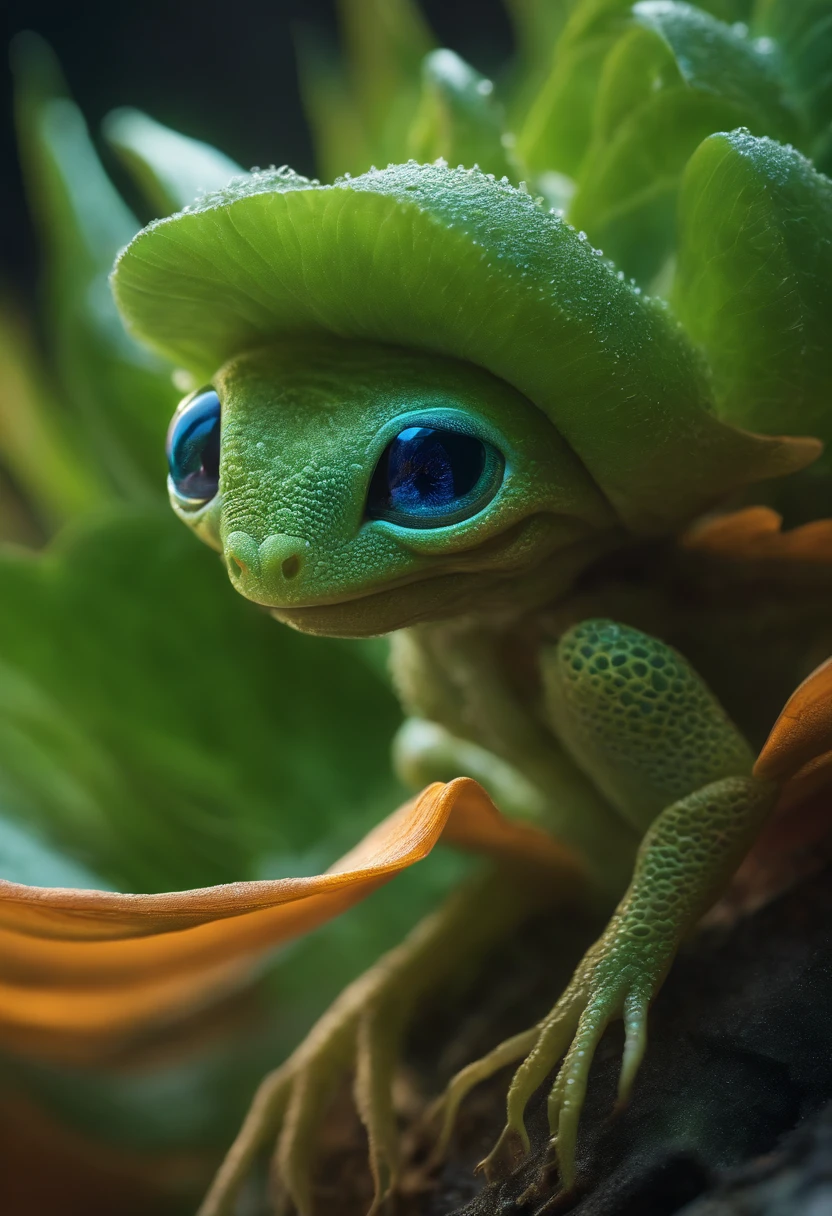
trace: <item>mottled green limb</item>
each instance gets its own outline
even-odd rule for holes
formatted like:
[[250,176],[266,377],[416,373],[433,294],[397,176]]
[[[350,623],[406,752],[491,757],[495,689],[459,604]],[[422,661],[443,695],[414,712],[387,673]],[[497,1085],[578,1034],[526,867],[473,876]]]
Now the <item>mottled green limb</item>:
[[642,833],[662,809],[680,798],[724,777],[751,775],[753,753],[706,685],[679,652],[658,639],[613,621],[592,619],[572,628],[542,660],[547,708],[557,735],[582,769],[628,822]]
[[619,1100],[627,1100],[644,1051],[648,1007],[661,985],[683,937],[724,888],[774,803],[777,787],[751,778],[727,778],[695,793],[668,808],[657,819],[641,846],[633,880],[604,934],[589,951],[566,992],[542,1024],[535,1049],[516,1075],[510,1091],[507,1128],[526,1142],[523,1114],[529,1098],[562,1054],[566,1042],[572,1041],[550,1095],[549,1120],[562,1181],[567,1188],[574,1181],[577,1134],[591,1062],[606,1026],[617,1017],[625,1018],[626,1042],[619,1083]]

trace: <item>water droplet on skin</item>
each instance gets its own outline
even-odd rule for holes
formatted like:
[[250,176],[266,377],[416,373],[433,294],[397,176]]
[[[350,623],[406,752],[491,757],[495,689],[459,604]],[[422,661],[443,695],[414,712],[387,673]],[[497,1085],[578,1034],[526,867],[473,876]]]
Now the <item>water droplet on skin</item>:
[[494,86],[492,80],[484,79],[477,84],[476,89],[477,93],[483,96],[488,96],[493,92]]

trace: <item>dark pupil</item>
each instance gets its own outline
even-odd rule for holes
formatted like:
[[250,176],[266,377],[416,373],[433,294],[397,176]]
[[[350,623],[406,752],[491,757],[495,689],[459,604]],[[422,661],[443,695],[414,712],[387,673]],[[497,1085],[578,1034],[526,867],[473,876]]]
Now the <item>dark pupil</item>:
[[388,447],[374,475],[368,503],[371,512],[394,511],[414,515],[436,515],[456,504],[473,490],[481,478],[485,464],[485,449],[482,443],[471,436],[451,431],[424,427],[411,427],[401,432]]
[[168,434],[167,449],[170,474],[177,492],[187,499],[207,501],[215,496],[218,490],[220,450],[220,401],[214,390],[207,390],[193,399],[173,421]]

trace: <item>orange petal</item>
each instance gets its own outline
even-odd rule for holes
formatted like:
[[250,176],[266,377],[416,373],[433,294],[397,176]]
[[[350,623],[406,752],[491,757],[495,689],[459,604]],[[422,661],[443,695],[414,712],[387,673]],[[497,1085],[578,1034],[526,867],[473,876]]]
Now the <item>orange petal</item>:
[[832,563],[832,519],[817,520],[786,532],[782,532],[782,517],[768,507],[757,506],[747,508],[697,524],[682,535],[681,542],[684,548],[734,560],[797,561],[817,563]]
[[777,720],[755,764],[754,772],[757,777],[783,782],[795,776],[808,765],[822,757],[832,749],[832,657],[807,677],[789,699]]
[[506,820],[475,781],[462,777],[447,784],[435,783],[389,816],[324,874],[312,877],[241,883],[168,894],[144,895],[32,887],[0,880],[0,1038],[42,1051],[77,1035],[116,1038],[142,1026],[190,1011],[248,977],[252,963],[267,950],[310,931],[354,905],[401,870],[424,858],[441,836],[462,847],[554,868],[564,883],[572,886],[582,870],[571,854],[540,829]]

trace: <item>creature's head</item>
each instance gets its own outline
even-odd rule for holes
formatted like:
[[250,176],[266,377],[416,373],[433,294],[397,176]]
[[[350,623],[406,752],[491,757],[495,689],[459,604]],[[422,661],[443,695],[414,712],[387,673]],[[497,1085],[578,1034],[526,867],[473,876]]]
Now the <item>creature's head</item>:
[[206,385],[183,401],[168,433],[173,508],[203,539],[224,553],[233,584],[299,629],[343,635],[369,634],[491,606],[532,604],[561,589],[581,566],[626,533],[666,533],[731,489],[799,467],[813,456],[812,444],[751,436],[714,419],[702,367],[662,305],[646,300],[567,225],[524,193],[472,171],[409,164],[323,188],[284,171],[253,176],[140,234],[122,255],[114,275],[116,297],[133,332],[189,368]]

